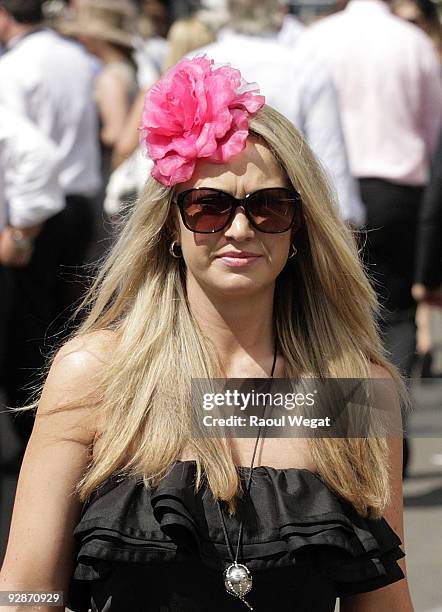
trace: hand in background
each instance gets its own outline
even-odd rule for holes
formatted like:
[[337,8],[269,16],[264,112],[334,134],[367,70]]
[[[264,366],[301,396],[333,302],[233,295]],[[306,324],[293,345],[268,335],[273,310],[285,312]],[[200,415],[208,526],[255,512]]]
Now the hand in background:
[[432,288],[427,287],[421,284],[414,284],[412,287],[412,294],[414,299],[418,302],[423,302],[429,305],[434,306],[442,307],[442,285],[438,287]]
[[15,267],[23,267],[29,264],[33,253],[33,241],[42,228],[42,224],[26,228],[19,228],[8,226],[3,229],[0,233],[0,264],[4,266]]

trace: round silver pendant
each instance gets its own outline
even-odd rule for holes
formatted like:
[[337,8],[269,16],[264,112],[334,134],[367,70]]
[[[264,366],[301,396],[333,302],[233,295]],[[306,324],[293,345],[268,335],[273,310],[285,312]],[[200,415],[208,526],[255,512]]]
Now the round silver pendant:
[[224,572],[224,582],[226,590],[231,594],[240,598],[242,598],[252,590],[252,576],[248,568],[244,564],[233,563],[226,568]]

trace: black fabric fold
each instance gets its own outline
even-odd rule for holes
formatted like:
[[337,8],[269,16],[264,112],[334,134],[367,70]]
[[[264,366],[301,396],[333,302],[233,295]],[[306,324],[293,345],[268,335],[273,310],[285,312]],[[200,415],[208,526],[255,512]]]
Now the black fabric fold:
[[[360,517],[351,505],[332,492],[317,474],[304,469],[282,469],[260,466],[253,469],[251,491],[239,503],[237,516],[229,517],[226,513],[226,525],[230,541],[236,545],[240,520],[244,519],[244,531],[240,558],[250,569],[265,580],[266,573],[280,569],[288,572],[319,575],[331,583],[337,596],[373,590],[401,579],[403,574],[396,561],[405,555],[400,548],[401,541],[384,519],[373,520]],[[77,545],[76,565],[71,587],[72,602],[84,598],[88,587],[103,580],[117,565],[140,564],[151,567],[160,564],[194,564],[208,574],[222,571],[230,560],[215,501],[206,484],[195,494],[195,462],[177,462],[155,489],[145,489],[142,480],[110,478],[95,492],[84,506],[81,519],[74,532]],[[248,468],[240,468],[245,478],[249,472]]]

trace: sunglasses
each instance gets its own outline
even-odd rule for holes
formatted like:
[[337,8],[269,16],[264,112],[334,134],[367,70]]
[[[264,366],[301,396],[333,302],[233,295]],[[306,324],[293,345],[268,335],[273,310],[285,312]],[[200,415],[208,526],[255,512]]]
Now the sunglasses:
[[221,190],[202,187],[187,190],[179,194],[176,199],[181,215],[182,220],[186,228],[195,233],[207,234],[219,232],[226,228],[231,222],[238,207],[243,207],[246,216],[252,227],[261,232],[273,234],[285,232],[292,228],[299,228],[302,223],[301,199],[299,193],[293,189],[283,188],[278,187],[261,189],[249,194],[243,199],[239,199]]

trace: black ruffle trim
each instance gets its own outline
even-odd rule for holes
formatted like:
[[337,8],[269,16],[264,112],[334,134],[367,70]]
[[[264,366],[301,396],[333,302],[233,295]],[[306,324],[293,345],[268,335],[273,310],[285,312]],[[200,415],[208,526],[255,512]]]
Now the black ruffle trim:
[[[261,466],[254,468],[250,496],[240,501],[237,516],[225,519],[231,543],[236,544],[240,519],[244,520],[243,543],[240,558],[253,571],[308,564],[329,576],[335,584],[337,596],[373,590],[401,579],[405,576],[396,561],[405,555],[398,546],[402,543],[385,519],[374,520],[361,518],[351,505],[334,494],[317,474],[303,469],[282,469]],[[114,476],[103,483],[84,506],[81,519],[74,532],[78,547],[73,583],[73,588],[80,581],[95,581],[106,575],[114,563],[159,563],[195,560],[212,569],[223,569],[230,558],[215,502],[206,485],[194,495],[195,463],[190,461],[176,463],[156,489],[149,490],[137,479],[118,480]]]

